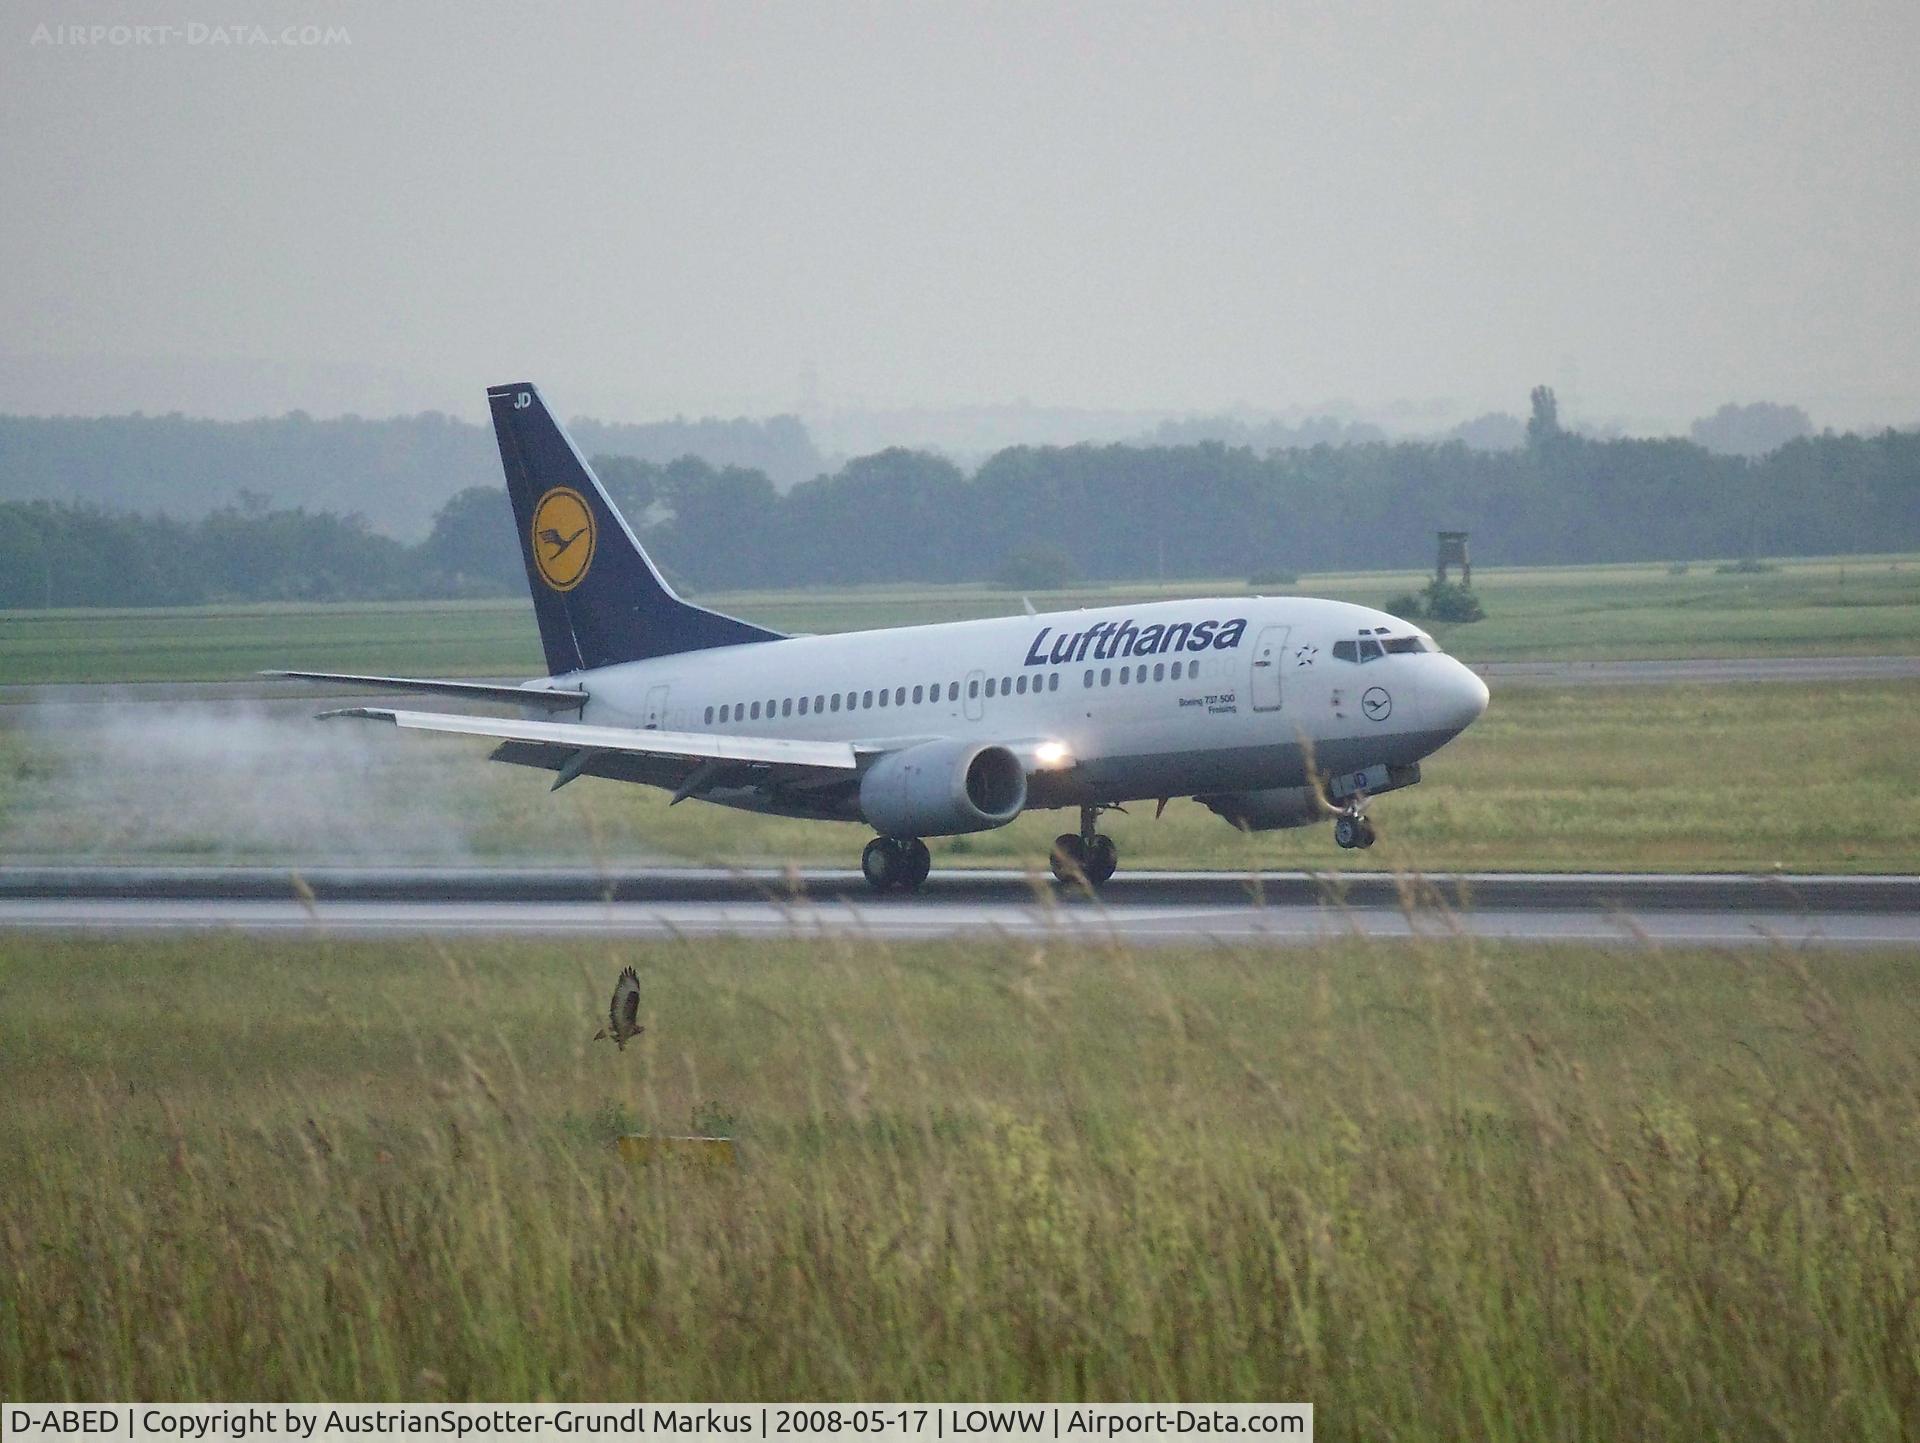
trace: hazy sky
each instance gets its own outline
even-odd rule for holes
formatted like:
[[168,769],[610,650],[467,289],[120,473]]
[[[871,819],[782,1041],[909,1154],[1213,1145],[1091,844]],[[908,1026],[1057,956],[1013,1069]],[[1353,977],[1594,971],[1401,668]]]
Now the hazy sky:
[[[637,420],[675,413],[1002,402],[1164,410],[1430,407],[1438,421],[1523,406],[1529,385],[1549,380],[1579,416],[1685,419],[1728,399],[1799,401],[1823,424],[1920,421],[1920,4],[1913,0],[1645,3],[1143,5],[327,4],[224,6],[204,0],[107,5],[11,0],[0,23],[0,411],[175,409],[223,416],[283,404],[389,412],[435,405],[479,417],[486,383],[534,377],[563,409]],[[337,28],[333,43],[267,45],[235,26]],[[168,26],[168,34],[73,43],[72,26]]]

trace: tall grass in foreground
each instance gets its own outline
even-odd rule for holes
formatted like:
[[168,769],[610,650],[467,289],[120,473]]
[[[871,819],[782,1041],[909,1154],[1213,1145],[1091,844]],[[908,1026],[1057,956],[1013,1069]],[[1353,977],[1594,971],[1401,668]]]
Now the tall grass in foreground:
[[[0,1393],[10,1397],[1270,1398],[1314,1401],[1322,1437],[1905,1437],[1920,1429],[1920,1091],[1911,956],[1679,954],[1350,943],[1291,953],[952,946],[678,944],[643,947],[311,943],[54,943],[0,937]],[[743,1161],[732,1174],[622,1164],[606,1145],[622,1129],[731,1128]],[[586,1044],[618,961],[641,967],[649,1032],[624,1054]]]

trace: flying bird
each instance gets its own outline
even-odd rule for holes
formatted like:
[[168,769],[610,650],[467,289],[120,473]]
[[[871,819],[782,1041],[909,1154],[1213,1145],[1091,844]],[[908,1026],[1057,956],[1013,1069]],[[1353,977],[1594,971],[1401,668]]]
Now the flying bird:
[[570,535],[564,536],[554,527],[543,528],[538,537],[553,548],[553,556],[557,557],[567,549],[589,529],[583,526]]
[[636,1022],[640,996],[640,987],[634,968],[628,967],[621,972],[611,999],[609,1009],[609,1026],[598,1030],[593,1040],[612,1039],[622,1051],[627,1040],[643,1032],[645,1028]]

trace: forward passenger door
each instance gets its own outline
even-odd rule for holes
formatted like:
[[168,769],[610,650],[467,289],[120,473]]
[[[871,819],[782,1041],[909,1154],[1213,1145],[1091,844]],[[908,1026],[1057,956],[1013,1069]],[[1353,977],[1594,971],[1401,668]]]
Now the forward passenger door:
[[1256,712],[1280,711],[1282,703],[1282,675],[1285,646],[1290,628],[1284,625],[1264,627],[1258,635],[1252,654],[1249,688],[1252,709]]

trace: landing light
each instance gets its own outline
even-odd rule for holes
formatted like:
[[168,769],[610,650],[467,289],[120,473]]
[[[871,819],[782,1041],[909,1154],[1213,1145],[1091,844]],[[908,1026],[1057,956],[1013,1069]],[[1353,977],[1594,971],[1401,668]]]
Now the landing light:
[[1064,743],[1055,741],[1041,743],[1035,750],[1035,759],[1039,766],[1051,769],[1061,767],[1069,763],[1071,756],[1069,749]]

